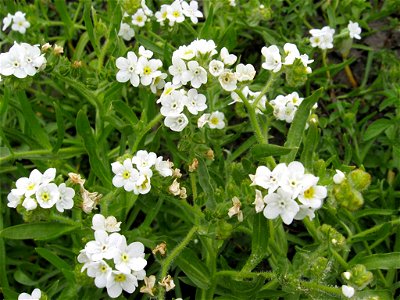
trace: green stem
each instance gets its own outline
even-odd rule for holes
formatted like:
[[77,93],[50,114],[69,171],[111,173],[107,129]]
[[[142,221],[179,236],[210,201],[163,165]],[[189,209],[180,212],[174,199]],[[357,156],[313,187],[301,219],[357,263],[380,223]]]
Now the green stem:
[[307,217],[303,219],[303,222],[306,227],[308,231],[315,241],[316,241],[320,240],[318,238],[317,230],[315,226],[313,221],[312,221]]
[[110,45],[110,41],[108,38],[103,45],[102,49],[101,50],[100,54],[98,58],[98,62],[97,69],[100,73],[102,66],[103,68],[103,64],[105,56]]
[[[197,232],[198,228],[197,226],[193,226],[186,236],[169,254],[162,263],[162,265],[159,277],[160,281],[167,276],[167,273],[174,259],[178,256],[191,240],[192,239],[194,234]],[[160,299],[164,299],[165,293],[165,289],[160,287],[157,299],[160,300]]]
[[340,288],[322,285],[314,282],[302,281],[300,281],[300,286],[301,288],[305,288],[310,290],[314,290],[322,292],[327,292],[325,293],[333,294],[338,296],[342,296],[342,292]]
[[266,254],[256,253],[251,253],[245,264],[240,272],[246,274],[252,271],[264,258]]
[[154,117],[139,134],[136,139],[134,144],[132,148],[132,152],[134,153],[136,152],[140,142],[147,132],[151,130],[163,117],[160,113]]
[[191,184],[192,192],[193,202],[196,203],[197,195],[197,191],[196,174],[194,173],[190,173],[190,176],[189,174]]
[[254,101],[252,105],[255,109],[257,107],[258,103],[261,99],[268,91],[271,87],[272,85],[278,77],[278,73],[280,76],[280,72],[277,73],[271,73],[271,74],[268,80],[266,85],[265,86],[261,91],[260,93]]
[[230,270],[224,270],[216,273],[216,276],[229,276],[239,280],[247,279],[248,278],[263,277],[267,279],[272,279],[276,277],[276,274],[272,272],[245,272],[239,271],[241,272]]

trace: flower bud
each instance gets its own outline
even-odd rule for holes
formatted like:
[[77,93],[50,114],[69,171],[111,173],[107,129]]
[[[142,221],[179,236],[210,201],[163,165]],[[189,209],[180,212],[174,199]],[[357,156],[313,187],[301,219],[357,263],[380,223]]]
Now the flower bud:
[[357,190],[361,192],[367,189],[371,182],[371,175],[368,173],[360,169],[357,169],[350,172],[349,176],[349,180],[352,186]]
[[358,209],[363,205],[364,201],[363,197],[360,192],[353,188],[351,186],[348,181],[344,181],[339,185],[334,186],[333,191],[333,195],[340,206],[341,206],[351,211],[354,211]]
[[326,224],[324,224],[318,228],[319,233],[321,240],[324,240],[330,244],[335,248],[343,248],[345,245],[346,241],[345,237],[334,228],[330,225]]
[[351,284],[354,286],[361,290],[361,289],[365,288],[368,284],[372,282],[373,278],[373,274],[369,271],[368,272],[365,266],[361,264],[358,264],[351,268],[350,272],[352,275],[350,279]]

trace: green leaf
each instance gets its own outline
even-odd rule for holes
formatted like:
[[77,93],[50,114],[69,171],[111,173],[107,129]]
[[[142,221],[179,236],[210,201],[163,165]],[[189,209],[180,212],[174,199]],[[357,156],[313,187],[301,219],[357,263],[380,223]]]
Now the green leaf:
[[62,109],[58,103],[57,102],[53,102],[53,103],[55,110],[56,115],[57,131],[57,140],[52,150],[53,153],[57,153],[60,148],[62,145],[64,138],[64,134],[65,130],[63,113]]
[[310,96],[305,99],[300,105],[295,115],[294,119],[290,128],[287,136],[287,140],[284,146],[288,148],[296,148],[293,150],[288,154],[281,157],[281,162],[289,163],[295,159],[297,152],[297,150],[300,145],[307,120],[310,114],[310,111],[313,106],[318,100],[323,92],[323,88],[321,88],[316,91]]
[[375,254],[360,258],[356,260],[351,261],[351,265],[359,264],[363,264],[368,270],[378,270],[376,269],[383,270],[396,269],[400,269],[400,252],[392,252],[394,253]]
[[247,281],[241,281],[232,279],[226,276],[217,276],[217,284],[216,293],[222,295],[226,296],[230,296],[234,295],[236,298],[234,299],[255,299],[255,296],[259,290],[263,286],[265,279],[260,277],[253,278]]
[[362,291],[357,291],[357,293],[356,294],[358,299],[372,299],[387,300],[391,300],[393,299],[392,292],[389,290],[364,290]]
[[203,158],[198,158],[199,163],[198,172],[199,183],[206,195],[208,200],[206,202],[207,207],[214,209],[216,206],[216,202],[214,194],[214,189],[211,183],[211,179],[205,162]]
[[113,101],[112,104],[116,111],[120,114],[133,126],[135,126],[139,120],[138,119],[134,112],[132,110],[127,104],[120,100],[115,100],[117,101]]
[[36,252],[45,259],[53,265],[60,271],[63,273],[68,282],[72,283],[75,282],[75,277],[73,273],[73,270],[70,265],[60,258],[55,254],[48,250],[44,248],[35,248]]
[[188,277],[196,286],[202,289],[208,289],[210,285],[210,279],[211,277],[208,269],[203,262],[201,262],[194,251],[186,247],[176,259],[176,264]]
[[251,154],[255,157],[254,158],[258,159],[271,156],[281,156],[289,153],[293,150],[296,150],[296,148],[290,148],[272,144],[257,144],[259,145],[255,145],[251,150]]
[[364,134],[363,139],[365,141],[367,141],[376,137],[389,127],[392,125],[392,121],[387,119],[379,119],[370,124]]
[[314,155],[316,149],[319,141],[319,136],[318,127],[317,123],[313,122],[310,122],[306,137],[303,143],[303,150],[301,156],[301,160],[307,170],[312,171],[313,171]]
[[64,24],[65,32],[67,33],[67,37],[69,40],[72,36],[72,33],[74,28],[74,24],[71,19],[69,15],[67,6],[66,4],[67,2],[63,0],[57,0],[53,2],[59,14],[61,19]]
[[89,36],[90,41],[96,53],[97,57],[100,55],[100,49],[95,36],[93,22],[92,24],[91,13],[91,1],[85,1],[84,4],[84,8],[83,17],[86,29]]
[[38,284],[38,282],[32,279],[24,272],[22,270],[18,269],[18,270],[14,272],[14,278],[17,282],[26,286],[37,286]]
[[261,212],[254,215],[253,222],[252,246],[252,253],[259,255],[266,252],[265,250],[267,249],[269,240],[268,230],[269,226],[268,221],[264,216],[262,212]]
[[11,227],[8,227],[0,231],[0,237],[8,239],[24,240],[25,239],[46,240],[50,239],[55,238],[79,228],[79,225],[69,225],[60,223],[50,222],[44,222],[40,223],[33,223],[16,225]]
[[25,91],[18,91],[17,96],[19,100],[21,105],[21,109],[26,122],[26,127],[25,134],[31,135],[36,138],[38,144],[45,148],[50,149],[51,146],[48,135],[42,126],[37,118],[25,93]]
[[83,110],[79,110],[76,122],[76,126],[78,134],[82,137],[85,148],[88,152],[91,169],[101,181],[106,188],[112,188],[111,181],[111,177],[110,173],[109,168],[105,166],[105,161],[100,159],[98,152],[98,146],[96,142],[86,114]]

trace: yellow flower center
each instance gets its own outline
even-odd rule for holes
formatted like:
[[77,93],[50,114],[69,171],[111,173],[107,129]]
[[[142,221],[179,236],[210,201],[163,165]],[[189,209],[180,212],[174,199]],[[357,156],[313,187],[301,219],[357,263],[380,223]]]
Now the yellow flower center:
[[126,179],[130,178],[130,172],[126,170],[125,170],[122,175],[123,178]]
[[42,200],[46,202],[50,200],[50,196],[47,192],[43,192],[41,195]]
[[304,197],[308,199],[312,199],[314,197],[315,191],[313,187],[311,187],[304,192]]
[[219,119],[215,117],[211,118],[210,122],[214,125],[217,125],[219,123]]
[[176,16],[176,18],[180,16],[180,12],[179,11],[175,11],[172,13],[175,18]]
[[118,282],[122,282],[126,281],[126,276],[123,274],[119,274],[115,276],[115,281]]
[[151,73],[151,68],[150,67],[146,67],[143,69],[143,73],[146,75],[150,75]]

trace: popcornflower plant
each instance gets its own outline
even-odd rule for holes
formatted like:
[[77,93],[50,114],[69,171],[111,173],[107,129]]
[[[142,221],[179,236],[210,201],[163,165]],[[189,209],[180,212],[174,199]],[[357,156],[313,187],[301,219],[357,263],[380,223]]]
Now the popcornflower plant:
[[219,0],[21,1],[0,1],[0,184],[0,299],[25,299],[186,299],[397,299],[400,294],[399,273],[400,125],[398,35],[398,4],[394,1],[301,1]]

